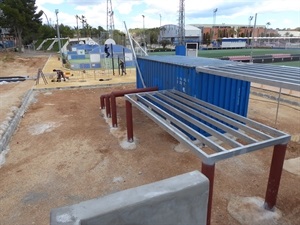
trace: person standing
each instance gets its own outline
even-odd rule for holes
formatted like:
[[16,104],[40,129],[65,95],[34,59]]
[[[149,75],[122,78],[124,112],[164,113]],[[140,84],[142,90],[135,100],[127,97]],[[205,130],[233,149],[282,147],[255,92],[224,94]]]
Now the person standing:
[[123,59],[122,61],[121,59],[119,64],[122,72],[121,75],[125,74],[126,76],[125,65]]
[[110,55],[109,50],[108,52],[109,48],[107,45],[108,44],[105,44],[104,51],[106,53],[106,57],[107,59]]

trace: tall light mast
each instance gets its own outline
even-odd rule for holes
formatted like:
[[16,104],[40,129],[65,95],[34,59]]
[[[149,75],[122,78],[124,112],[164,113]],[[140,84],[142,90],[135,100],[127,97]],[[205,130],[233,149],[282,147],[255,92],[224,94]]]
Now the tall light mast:
[[213,28],[211,40],[214,40],[215,30],[216,18],[216,14],[218,10],[218,8],[215,8],[213,11]]
[[109,34],[109,38],[113,38],[113,32],[115,28],[114,27],[114,20],[113,15],[114,17],[114,12],[112,8],[112,4],[111,0],[107,0],[107,31]]
[[186,44],[185,43],[185,2],[184,0],[180,0],[179,5],[179,22],[178,27],[179,25],[178,39],[179,43],[177,44],[182,45]]

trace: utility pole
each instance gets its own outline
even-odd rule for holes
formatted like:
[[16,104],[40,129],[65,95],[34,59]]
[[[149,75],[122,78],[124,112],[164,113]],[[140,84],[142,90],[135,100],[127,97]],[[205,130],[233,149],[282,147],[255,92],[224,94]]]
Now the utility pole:
[[57,30],[58,42],[60,55],[60,59],[62,63],[63,66],[62,52],[61,47],[60,36],[59,25],[58,20],[58,16],[59,10],[57,9],[55,9],[56,16],[57,22]]

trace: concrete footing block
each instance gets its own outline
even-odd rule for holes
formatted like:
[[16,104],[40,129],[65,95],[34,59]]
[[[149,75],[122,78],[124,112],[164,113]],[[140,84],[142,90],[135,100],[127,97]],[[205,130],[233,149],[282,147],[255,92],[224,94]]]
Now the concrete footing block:
[[188,173],[153,183],[122,191],[99,198],[86,201],[73,205],[60,208],[52,209],[50,215],[50,225],[116,225],[114,224],[123,225],[150,225],[157,224],[184,225],[189,224],[206,225],[207,208],[209,189],[209,182],[207,178],[198,171]]

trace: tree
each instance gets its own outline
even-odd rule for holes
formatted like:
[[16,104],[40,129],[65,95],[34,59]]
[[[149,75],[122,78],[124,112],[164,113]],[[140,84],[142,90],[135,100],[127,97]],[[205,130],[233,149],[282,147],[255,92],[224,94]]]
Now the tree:
[[223,31],[220,29],[218,29],[218,38],[222,38],[223,36]]
[[37,7],[35,5],[35,0],[3,0],[0,4],[0,10],[2,10],[2,14],[0,16],[0,22],[2,26],[9,28],[13,31],[17,39],[17,45],[20,52],[23,44],[23,36],[25,41],[25,42],[29,42],[33,40],[34,36],[38,31],[38,29],[41,24],[41,18],[43,11],[36,12]]
[[160,44],[164,47],[162,48],[166,48],[167,45],[171,44],[171,41],[169,40],[162,40],[158,43]]
[[235,33],[235,32],[234,28],[230,28],[228,31],[228,33],[229,37],[233,37]]
[[206,32],[205,39],[203,41],[204,44],[209,45],[211,42],[211,32]]
[[239,26],[236,30],[237,37],[240,37],[241,28]]
[[120,45],[125,45],[125,40],[126,42],[125,37],[125,33],[122,32],[122,31],[115,29],[113,32],[113,36],[116,43]]
[[74,29],[73,31],[72,27],[61,24],[59,25],[60,35],[63,39],[63,37],[68,37],[73,38],[74,36]]
[[51,38],[57,35],[56,32],[56,30],[51,26],[45,25],[45,24],[41,26],[40,26],[38,30],[38,34],[36,38],[37,39],[44,39]]
[[145,36],[149,37],[149,40],[150,44],[157,44],[158,42],[158,37],[160,32],[160,28],[150,28],[152,29],[147,29],[147,35]]

